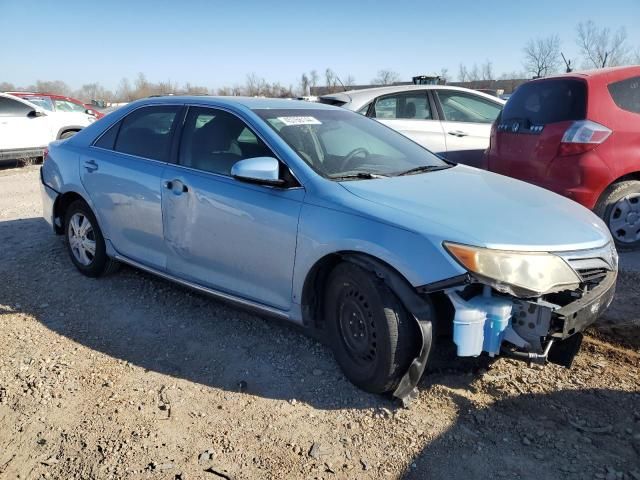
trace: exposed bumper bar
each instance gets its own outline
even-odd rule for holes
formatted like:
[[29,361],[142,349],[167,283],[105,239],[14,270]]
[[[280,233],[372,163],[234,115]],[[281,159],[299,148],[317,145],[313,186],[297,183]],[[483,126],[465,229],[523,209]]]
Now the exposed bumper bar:
[[617,271],[609,271],[603,281],[591,291],[586,294],[581,298],[555,311],[554,316],[555,320],[561,322],[561,327],[551,334],[555,338],[564,339],[576,333],[584,330],[590,325],[595,322],[598,318],[610,305],[615,294],[615,290],[617,275]]

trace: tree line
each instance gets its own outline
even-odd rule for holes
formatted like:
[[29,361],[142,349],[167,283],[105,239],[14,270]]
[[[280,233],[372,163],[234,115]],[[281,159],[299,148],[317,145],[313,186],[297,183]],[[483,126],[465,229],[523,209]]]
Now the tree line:
[[[75,90],[63,81],[38,81],[34,84],[22,87],[0,81],[0,91],[24,91],[49,92],[76,97],[84,101],[101,100],[108,102],[128,102],[153,95],[162,95],[167,93],[198,95],[238,95],[288,98],[309,94],[312,88],[322,85],[329,92],[344,91],[357,84],[352,74],[339,75],[329,67],[322,72],[312,70],[301,75],[297,85],[285,85],[278,82],[270,82],[254,73],[247,75],[244,84],[214,88],[188,83],[181,85],[170,80],[155,82],[149,81],[143,73],[139,73],[135,79],[122,78],[115,90],[109,90],[98,82],[86,84]],[[542,77],[562,71],[572,71],[578,61],[581,68],[601,68],[629,64],[640,64],[640,48],[633,49],[628,40],[625,28],[621,27],[614,31],[607,27],[601,27],[591,20],[577,24],[575,41],[579,55],[578,59],[565,57],[558,34],[530,39],[522,49],[522,70],[503,73],[498,77],[490,60],[469,67],[463,64],[459,65],[457,81],[466,82],[536,77]],[[391,85],[401,80],[400,75],[391,69],[381,69],[369,83],[373,85]],[[454,79],[444,67],[438,74],[446,82]]]

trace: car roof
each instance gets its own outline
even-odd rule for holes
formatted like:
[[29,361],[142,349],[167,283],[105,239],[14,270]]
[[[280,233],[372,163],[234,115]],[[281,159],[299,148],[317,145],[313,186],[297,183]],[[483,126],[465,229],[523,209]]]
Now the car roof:
[[150,104],[157,103],[161,103],[165,104],[170,103],[182,104],[186,103],[209,104],[213,106],[236,106],[240,105],[252,110],[261,109],[286,109],[329,110],[338,108],[333,106],[294,99],[230,96],[207,96],[209,95],[192,96],[166,95],[168,96],[155,96],[139,100],[135,103],[145,103]]
[[613,81],[634,75],[640,75],[640,66],[620,66],[618,67],[609,67],[598,69],[580,71],[576,71],[549,76],[532,80],[533,81],[542,81],[550,79],[567,78],[581,78],[589,82],[602,80],[607,81]]
[[492,95],[476,90],[450,85],[402,85],[386,86],[346,91],[320,96],[324,99],[334,99],[349,102],[364,101],[377,97],[381,95],[414,90],[454,90],[476,94],[504,104],[504,101]]

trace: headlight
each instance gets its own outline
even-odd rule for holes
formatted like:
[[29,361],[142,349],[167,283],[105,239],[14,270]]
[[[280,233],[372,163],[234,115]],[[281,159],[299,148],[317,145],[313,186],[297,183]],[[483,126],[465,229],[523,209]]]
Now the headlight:
[[520,296],[536,296],[566,289],[576,288],[580,284],[580,279],[573,269],[562,258],[550,253],[523,252],[496,250],[444,242],[445,249],[461,264],[471,272],[484,279],[492,286],[498,290]]

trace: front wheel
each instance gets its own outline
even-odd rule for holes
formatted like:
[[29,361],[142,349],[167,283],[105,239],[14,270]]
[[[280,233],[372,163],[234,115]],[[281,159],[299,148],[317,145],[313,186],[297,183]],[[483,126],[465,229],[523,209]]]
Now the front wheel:
[[326,319],[332,349],[336,360],[349,380],[361,389],[374,393],[384,393],[394,390],[416,355],[419,347],[417,327],[399,300],[383,281],[358,266],[348,263],[342,263],[337,266],[330,275],[325,295]]
[[595,211],[605,222],[609,228],[616,245],[620,249],[636,249],[640,248],[640,181],[624,181],[613,185],[603,194],[601,199],[596,207]]
[[88,205],[81,199],[71,204],[67,210],[65,217],[65,236],[67,248],[72,261],[78,270],[85,275],[91,277],[97,277],[112,272],[117,266],[117,262],[106,255],[106,249],[104,239],[95,217]]

